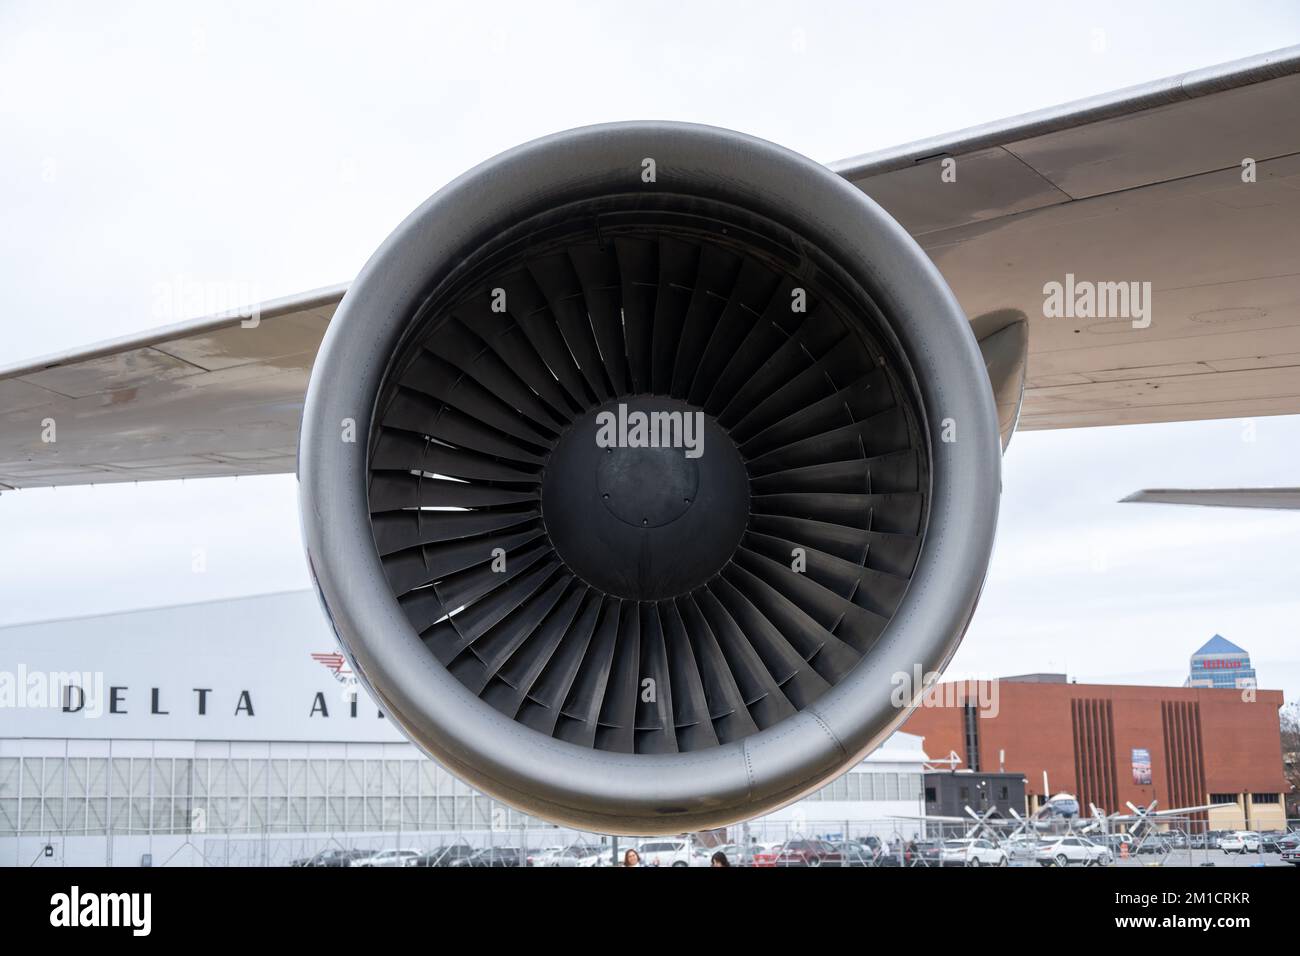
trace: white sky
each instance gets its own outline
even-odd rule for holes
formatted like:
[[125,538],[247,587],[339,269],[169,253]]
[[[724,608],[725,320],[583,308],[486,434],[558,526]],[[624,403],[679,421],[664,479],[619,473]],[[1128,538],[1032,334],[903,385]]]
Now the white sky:
[[[178,4],[6,3],[0,21],[0,365],[187,317],[159,313],[158,284],[211,283],[264,299],[350,279],[392,227],[431,192],[476,162],[519,142],[560,129],[614,119],[667,118],[727,125],[828,161],[1300,42],[1300,6],[1293,2],[1079,3],[1072,13],[1050,3],[739,3],[329,4],[213,4],[209,15]],[[1056,668],[1086,680],[1182,682],[1190,652],[1217,631],[1252,652],[1263,684],[1299,697],[1300,514],[1114,504],[1137,487],[1295,484],[1300,418],[1257,419],[1252,442],[1240,421],[1019,434],[1006,459],[1000,537],[981,607],[949,674],[986,676]],[[30,491],[0,496],[0,624],[306,586],[292,477]],[[206,571],[192,570],[195,548],[205,549]]]

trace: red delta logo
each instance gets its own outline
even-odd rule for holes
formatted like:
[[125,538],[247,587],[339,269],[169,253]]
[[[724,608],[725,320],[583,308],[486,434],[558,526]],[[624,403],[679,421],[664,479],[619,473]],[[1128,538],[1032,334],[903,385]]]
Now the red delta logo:
[[352,671],[347,665],[345,657],[338,651],[325,653],[321,652],[314,652],[310,655],[312,659],[326,667],[340,683],[347,683],[356,681]]

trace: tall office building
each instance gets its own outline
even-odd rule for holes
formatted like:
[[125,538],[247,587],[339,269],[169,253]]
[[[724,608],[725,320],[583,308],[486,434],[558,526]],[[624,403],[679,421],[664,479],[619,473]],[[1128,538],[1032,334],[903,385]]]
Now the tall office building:
[[1184,687],[1240,689],[1257,687],[1256,673],[1251,665],[1249,653],[1220,635],[1216,634],[1193,654],[1190,660],[1190,672]]

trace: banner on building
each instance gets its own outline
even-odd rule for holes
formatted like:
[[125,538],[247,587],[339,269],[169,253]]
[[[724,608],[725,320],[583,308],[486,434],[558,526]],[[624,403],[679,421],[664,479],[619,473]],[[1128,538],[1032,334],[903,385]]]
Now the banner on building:
[[1149,749],[1143,748],[1132,748],[1131,753],[1131,760],[1133,781],[1134,785],[1152,785],[1152,763]]

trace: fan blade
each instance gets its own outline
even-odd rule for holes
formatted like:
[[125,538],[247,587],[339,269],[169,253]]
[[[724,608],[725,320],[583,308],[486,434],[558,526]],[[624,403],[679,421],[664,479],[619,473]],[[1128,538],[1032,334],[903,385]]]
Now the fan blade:
[[[749,458],[757,457],[769,451],[867,419],[894,406],[894,398],[883,372],[877,369],[836,392],[828,379],[818,383],[816,392],[792,397],[801,403],[792,411],[772,409],[779,416],[770,424],[766,424],[751,437],[742,437],[745,433],[739,425],[733,434],[741,443],[742,452]],[[747,419],[742,425],[752,421],[759,422],[757,416]],[[816,393],[826,396],[816,399]]]
[[510,555],[501,552],[507,571],[496,571],[497,559],[491,558],[476,566],[450,575],[432,585],[418,588],[402,596],[398,601],[417,633],[422,633],[435,623],[485,596],[497,587],[521,573],[552,551],[543,539],[535,539]]
[[512,466],[487,456],[448,447],[412,433],[385,427],[377,443],[371,463],[372,469],[410,471],[467,479],[536,484],[541,480],[538,470],[531,466]]
[[824,628],[776,590],[734,562],[723,572],[727,578],[776,629],[804,660],[811,664],[820,676],[830,684],[836,683],[854,667],[861,658],[860,654]]
[[640,661],[640,633],[638,603],[633,601],[622,601],[618,625],[618,639],[612,668],[600,714],[595,743],[597,749],[628,753],[634,752],[638,681],[637,669]]
[[772,587],[811,618],[860,654],[866,654],[874,644],[888,623],[888,619],[856,605],[786,565],[742,548],[737,554],[735,562]]
[[622,307],[622,292],[618,264],[613,251],[591,244],[571,248],[568,253],[583,289],[589,321],[608,377],[616,394],[621,395],[628,393],[631,382],[624,341]]
[[772,394],[834,350],[846,347],[856,347],[848,332],[833,322],[820,322],[811,317],[794,331],[791,335],[741,386],[722,407],[717,416],[719,423],[729,429],[734,428],[741,419]]
[[646,394],[651,388],[651,358],[653,326],[658,286],[657,244],[648,240],[615,239],[615,252],[621,274],[624,336],[633,391]]
[[461,507],[468,508],[516,505],[536,501],[538,497],[535,487],[524,490],[513,490],[502,486],[471,484],[459,481],[427,477],[420,474],[407,471],[376,472],[372,474],[369,491],[370,509],[374,513],[429,506]]
[[715,745],[719,742],[710,717],[710,709],[701,678],[701,672],[677,604],[673,601],[664,601],[659,606],[668,660],[670,679],[673,690],[674,719],[676,735],[683,749],[696,750]]
[[508,311],[522,329],[555,378],[567,393],[568,405],[571,411],[580,411],[590,406],[595,396],[589,392],[572,354],[559,331],[555,317],[551,314],[545,298],[527,271],[520,271],[500,281],[505,292]]
[[710,716],[716,736],[721,743],[737,740],[756,732],[758,728],[721,648],[696,600],[690,595],[677,599],[676,603],[691,642],[707,701]]
[[805,519],[780,516],[753,515],[750,524],[751,531],[786,539],[807,548],[813,548],[858,564],[862,564],[897,575],[910,576],[919,552],[920,541],[917,536],[864,531]]
[[495,428],[537,445],[549,445],[552,436],[562,428],[550,412],[526,387],[506,375],[496,386],[486,386],[456,364],[425,350],[415,357],[398,383],[405,388],[428,396],[459,409],[467,415]]
[[[521,370],[535,369],[540,363],[525,349],[509,349],[503,355],[485,335],[494,330],[512,330],[517,339],[519,332],[510,316],[492,312],[490,308],[480,303],[463,305],[460,318],[449,318],[440,330],[439,335],[426,346],[403,376],[403,384],[426,391],[440,380],[467,374],[487,395],[495,396],[552,432],[563,426],[564,416],[555,414],[556,405],[548,405],[530,385],[527,374],[521,374]],[[498,337],[497,344],[510,340],[503,335]],[[527,355],[533,361],[519,361]]]
[[587,588],[582,585],[570,586],[562,599],[552,608],[529,636],[513,651],[484,691],[483,699],[511,718],[515,718],[527,695],[559,647],[575,618]]
[[640,607],[640,658],[636,715],[636,753],[676,753],[678,749],[673,715],[672,688],[664,634],[656,603],[642,603]]
[[411,590],[452,573],[472,567],[480,563],[497,548],[508,551],[544,535],[544,530],[537,525],[509,533],[428,546],[386,556],[381,559],[386,575],[398,598]]
[[732,254],[716,246],[707,245],[702,248],[690,302],[681,332],[673,374],[671,395],[684,400],[691,389],[699,363],[704,354],[714,326],[729,300],[741,267],[741,260]]
[[448,665],[474,643],[523,607],[550,583],[562,576],[560,562],[550,557],[504,583],[484,598],[462,609],[449,618],[450,631],[439,626],[433,636],[425,635],[425,642],[440,660]]
[[547,256],[534,260],[528,266],[530,274],[545,297],[558,324],[567,347],[574,358],[591,391],[599,401],[607,400],[614,395],[589,319],[582,286],[568,256],[562,253]]
[[[505,433],[487,425],[482,421],[467,415],[455,408],[421,393],[407,389],[400,389],[394,396],[384,413],[385,425],[426,435],[448,445],[532,465],[544,464],[546,447],[537,445],[529,446]],[[550,445],[549,439],[541,438],[546,445]]]
[[489,299],[478,297],[460,305],[456,311],[455,320],[474,332],[534,395],[534,403],[541,402],[547,410],[551,420],[561,423],[570,420],[574,412],[572,399],[558,383],[544,355],[540,353],[532,339],[511,313],[494,311]]
[[476,695],[482,697],[493,682],[499,679],[498,672],[513,653],[525,642],[560,599],[573,580],[571,575],[560,573],[552,578],[544,588],[535,593],[522,605],[471,644],[466,651],[451,661],[447,669]]
[[693,404],[702,406],[716,381],[730,360],[768,307],[779,281],[775,275],[754,260],[747,259],[743,262],[728,302],[715,323],[696,369],[687,398]]
[[618,624],[621,602],[612,598],[604,598],[601,604],[599,622],[590,642],[590,646],[563,707],[555,733],[559,739],[589,747],[595,747],[601,709],[607,693],[618,639]]
[[588,588],[584,594],[582,606],[574,624],[564,636],[560,646],[551,657],[538,681],[531,687],[520,711],[518,719],[532,728],[548,735],[554,735],[561,716],[561,708],[575,681],[586,657],[600,615],[602,600],[598,592]]
[[699,267],[700,251],[698,246],[663,237],[659,244],[659,288],[655,306],[652,340],[652,391],[658,394],[670,394],[673,382],[673,370],[681,337],[693,294],[692,290]]
[[691,594],[700,607],[714,635],[755,722],[761,728],[766,728],[795,713],[795,709],[784,695],[743,631],[731,617],[715,595],[706,587]]
[[[811,579],[840,595],[877,614],[888,617],[895,613],[908,585],[907,577],[879,570],[811,549],[804,549],[805,574]],[[752,533],[746,536],[745,546],[778,562],[784,563],[795,545],[791,542]]]
[[796,441],[747,460],[752,476],[762,476],[775,471],[858,457],[874,457],[908,448],[911,444],[911,435],[905,411],[895,406],[868,419]]
[[797,517],[871,531],[912,535],[918,534],[925,497],[919,491],[886,494],[800,493],[756,494],[751,499],[753,513]]
[[771,473],[751,480],[751,492],[756,495],[786,492],[828,493],[892,493],[918,490],[920,480],[917,453],[913,448],[876,457],[805,466]]

